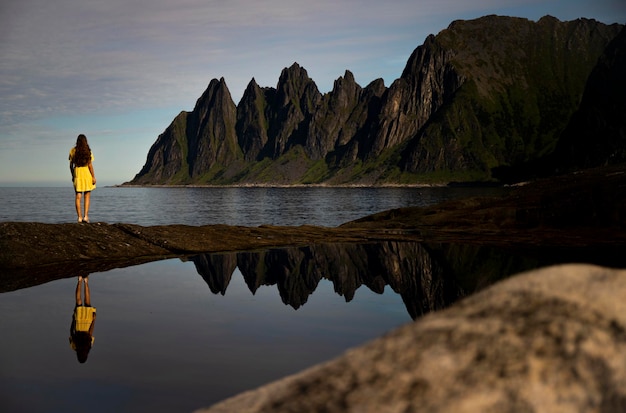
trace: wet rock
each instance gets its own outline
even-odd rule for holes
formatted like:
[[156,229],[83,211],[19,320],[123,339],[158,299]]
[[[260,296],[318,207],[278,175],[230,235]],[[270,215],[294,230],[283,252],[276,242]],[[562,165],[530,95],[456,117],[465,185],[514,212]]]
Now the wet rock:
[[158,246],[122,231],[116,226],[102,223],[88,224],[48,224],[28,222],[23,223],[5,222],[0,224],[0,262],[5,268],[24,267],[47,264],[64,261],[95,259],[131,258],[144,255],[167,255],[169,251]]
[[201,412],[207,413],[236,412],[244,413],[269,412],[396,412],[417,411],[440,412],[502,412],[539,411],[620,412],[626,410],[626,301],[626,271],[583,265],[564,265],[530,272],[508,279],[441,312],[432,314],[361,347],[351,350],[334,360],[227,400]]

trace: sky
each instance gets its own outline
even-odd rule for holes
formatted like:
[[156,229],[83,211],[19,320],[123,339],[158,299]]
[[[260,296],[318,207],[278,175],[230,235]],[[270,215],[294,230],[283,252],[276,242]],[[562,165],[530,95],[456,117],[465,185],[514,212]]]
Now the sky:
[[615,0],[256,0],[1,0],[0,5],[0,186],[72,186],[67,156],[79,133],[86,134],[95,157],[93,165],[99,185],[115,185],[131,180],[141,169],[152,145],[179,112],[191,110],[212,79],[224,78],[236,104],[253,77],[261,87],[276,87],[281,71],[296,62],[306,70],[322,94],[332,90],[333,82],[350,69],[359,85],[364,86],[381,77],[387,87],[400,76],[411,53],[431,34],[437,34],[455,20],[468,20],[491,14],[522,17],[535,21],[547,14],[566,21],[584,17],[607,23],[626,23],[626,1]]

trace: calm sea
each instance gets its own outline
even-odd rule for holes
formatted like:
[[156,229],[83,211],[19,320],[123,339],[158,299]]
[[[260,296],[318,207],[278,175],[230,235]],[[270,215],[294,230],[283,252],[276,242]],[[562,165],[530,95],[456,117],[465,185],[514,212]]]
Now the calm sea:
[[[221,224],[250,226],[267,225],[304,225],[335,226],[371,214],[390,209],[411,206],[426,206],[450,199],[463,197],[501,194],[503,190],[496,188],[449,188],[445,187],[425,188],[198,188],[135,188],[106,187],[97,189],[92,193],[89,217],[92,222],[116,223],[120,222],[147,225],[181,224],[196,225]],[[55,188],[25,188],[3,187],[0,191],[0,221],[27,221],[49,223],[63,223],[76,221],[73,187]]]

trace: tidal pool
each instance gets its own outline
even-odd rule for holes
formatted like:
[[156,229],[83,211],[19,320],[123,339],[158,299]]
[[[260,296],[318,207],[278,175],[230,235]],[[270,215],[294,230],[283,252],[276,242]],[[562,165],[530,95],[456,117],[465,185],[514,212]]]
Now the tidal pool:
[[[192,411],[330,359],[432,311],[437,311],[503,278],[522,271],[560,262],[583,262],[624,267],[623,255],[609,248],[585,249],[492,247],[456,244],[426,244],[390,241],[364,244],[326,244],[215,254],[200,254],[89,274],[67,274],[67,278],[40,283],[51,278],[50,274],[32,274],[32,287],[10,291],[10,281],[0,292],[0,326],[4,335],[0,345],[0,412],[157,412]],[[85,362],[81,363],[69,340],[79,275],[88,276],[91,302],[97,315],[91,337],[95,339]]]
[[337,356],[348,348],[361,344],[411,320],[402,299],[387,286],[380,294],[360,285],[349,302],[334,291],[333,283],[327,279],[320,279],[311,295],[295,309],[293,305],[285,304],[276,285],[261,285],[252,293],[237,266],[228,277],[227,288],[213,293],[192,262],[173,259],[89,275],[91,304],[98,310],[93,332],[94,342],[85,363],[80,363],[69,343],[77,277],[58,280],[34,287],[0,294],[0,322],[4,337],[0,354],[0,410],[27,412],[152,412],[191,411]]

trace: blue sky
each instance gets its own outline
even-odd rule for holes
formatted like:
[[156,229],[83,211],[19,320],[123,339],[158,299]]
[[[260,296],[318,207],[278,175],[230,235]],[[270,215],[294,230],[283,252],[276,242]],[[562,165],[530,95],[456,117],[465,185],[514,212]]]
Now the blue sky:
[[94,166],[99,185],[118,184],[132,179],[145,163],[149,148],[180,111],[190,111],[212,79],[224,77],[236,104],[253,76],[259,85],[275,87],[282,69],[296,62],[305,68],[322,93],[330,92],[334,81],[349,69],[362,87],[381,77],[387,86],[399,77],[410,54],[430,34],[436,34],[458,19],[471,19],[490,14],[524,17],[535,21],[548,14],[564,21],[584,17],[607,23],[626,23],[626,2],[618,0],[389,0],[169,0],[3,0],[0,4],[0,186],[14,185],[71,186],[67,155],[79,133],[86,133],[95,156]]

